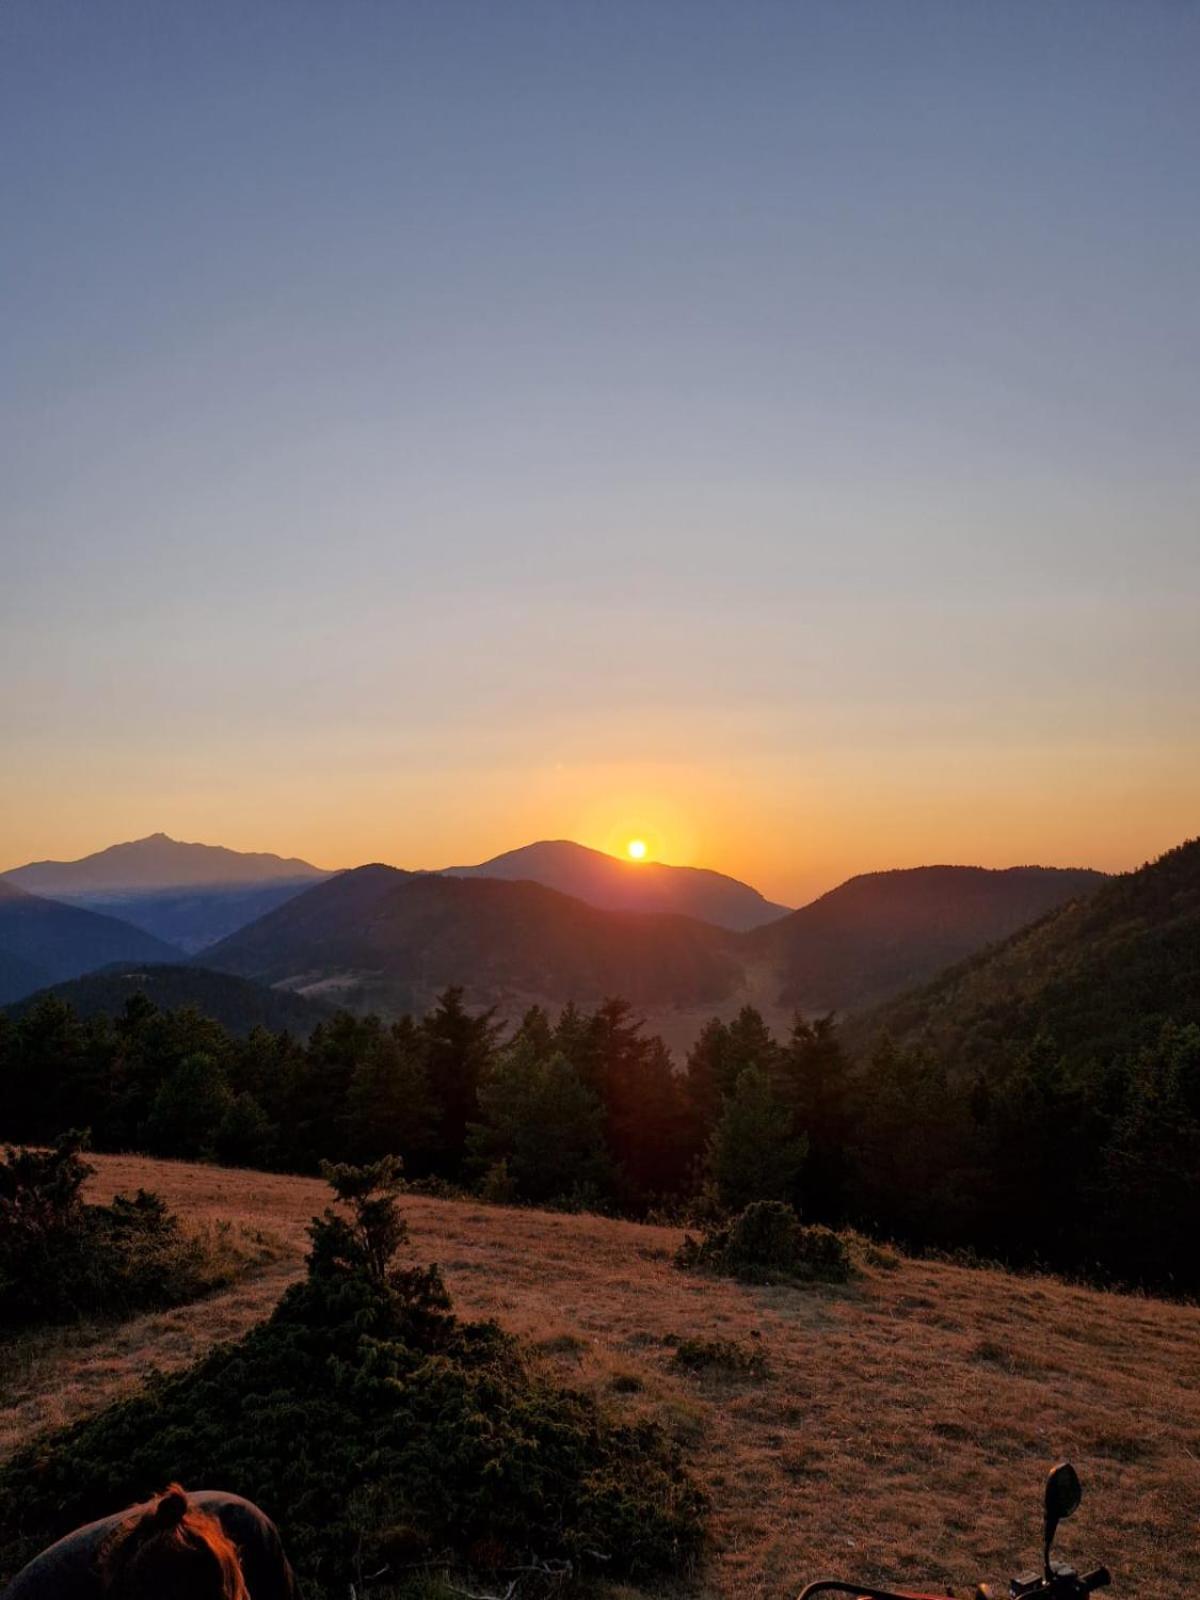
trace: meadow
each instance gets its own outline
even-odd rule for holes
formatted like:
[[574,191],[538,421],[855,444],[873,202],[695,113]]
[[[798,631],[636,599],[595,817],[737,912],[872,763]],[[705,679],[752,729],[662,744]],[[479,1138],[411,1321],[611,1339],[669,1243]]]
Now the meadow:
[[[1069,1455],[1085,1480],[1085,1504],[1061,1540],[1063,1556],[1111,1566],[1115,1593],[1180,1599],[1192,1586],[1183,1562],[1195,1547],[1195,1508],[1200,1502],[1200,1308],[859,1248],[859,1272],[848,1285],[754,1287],[680,1272],[673,1264],[681,1230],[596,1217],[503,1208],[413,1195],[404,1199],[416,1261],[439,1261],[459,1312],[494,1319],[527,1341],[559,1379],[599,1394],[618,1415],[654,1415],[679,1440],[712,1500],[711,1551],[697,1582],[704,1595],[782,1595],[823,1574],[961,1587],[981,1576],[1000,1581],[1035,1564],[1041,1474],[1052,1459]],[[184,1307],[108,1327],[78,1328],[10,1341],[0,1361],[0,1454],[137,1388],[151,1368],[173,1371],[265,1316],[286,1286],[302,1276],[307,1222],[327,1202],[327,1186],[316,1180],[125,1156],[99,1156],[90,1199],[146,1185],[194,1222],[225,1219],[260,1233],[272,1247],[228,1289]],[[675,1356],[681,1340],[713,1342],[709,1360],[702,1349]]]

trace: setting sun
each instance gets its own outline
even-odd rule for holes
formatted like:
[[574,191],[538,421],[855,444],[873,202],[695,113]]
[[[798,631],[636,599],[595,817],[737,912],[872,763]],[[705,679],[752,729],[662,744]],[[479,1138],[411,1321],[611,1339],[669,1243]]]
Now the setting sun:
[[630,858],[634,860],[643,860],[647,852],[647,847],[645,841],[641,839],[633,839],[628,842],[627,847],[627,853]]

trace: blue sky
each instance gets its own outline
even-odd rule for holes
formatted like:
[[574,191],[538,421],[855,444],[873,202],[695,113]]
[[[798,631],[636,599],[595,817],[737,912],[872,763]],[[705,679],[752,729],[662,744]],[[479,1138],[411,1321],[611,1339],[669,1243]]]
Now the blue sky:
[[0,856],[69,855],[154,829],[339,863],[379,857],[412,866],[475,858],[543,834],[607,845],[644,831],[666,859],[706,860],[794,901],[857,869],[936,859],[1133,864],[1192,831],[1200,812],[1198,434],[1200,419],[1200,10],[1179,4],[533,3],[88,5],[10,0],[0,13],[0,529],[0,729],[9,774],[0,794]]

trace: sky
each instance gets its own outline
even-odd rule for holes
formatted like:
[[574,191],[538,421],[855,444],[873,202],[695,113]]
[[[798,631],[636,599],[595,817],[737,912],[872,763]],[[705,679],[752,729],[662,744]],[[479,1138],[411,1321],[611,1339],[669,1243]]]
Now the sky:
[[614,849],[643,836],[658,859],[718,866],[795,905],[857,871],[938,861],[1132,867],[1200,829],[1200,8],[1180,3],[805,0],[205,1],[4,0],[0,39],[0,865],[83,853],[155,831],[342,866],[373,859],[434,868],[554,836]]

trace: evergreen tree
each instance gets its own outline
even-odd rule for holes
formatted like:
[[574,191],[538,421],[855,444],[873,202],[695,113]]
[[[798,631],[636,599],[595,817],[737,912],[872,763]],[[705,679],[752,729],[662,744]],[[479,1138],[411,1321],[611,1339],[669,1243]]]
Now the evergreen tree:
[[1127,1107],[1118,1121],[1103,1163],[1095,1241],[1114,1261],[1117,1269],[1135,1281],[1189,1288],[1196,1283],[1196,1248],[1200,1233],[1200,1026],[1182,1026],[1168,1019],[1154,1044],[1143,1049],[1133,1061]]
[[574,1066],[558,1051],[542,1055],[533,1040],[525,1036],[500,1053],[480,1083],[478,1094],[481,1120],[468,1129],[468,1144],[474,1171],[484,1177],[503,1161],[506,1179],[516,1197],[536,1204],[582,1197],[596,1204],[609,1190],[612,1174],[605,1150],[603,1109],[594,1093],[582,1082]]
[[231,1108],[233,1097],[221,1068],[209,1054],[198,1052],[184,1058],[164,1079],[155,1096],[145,1129],[146,1141],[154,1152],[192,1159],[211,1153],[217,1131]]
[[775,1096],[768,1073],[760,1067],[747,1067],[740,1075],[731,1094],[726,1100],[709,1144],[709,1167],[721,1204],[730,1211],[739,1211],[755,1200],[791,1201],[806,1156],[807,1141],[793,1132],[787,1110]]
[[421,1028],[428,1079],[437,1114],[435,1136],[440,1168],[449,1176],[458,1176],[464,1157],[467,1125],[479,1119],[478,1084],[492,1062],[500,1029],[491,1010],[473,1016],[462,1004],[463,989],[451,986],[440,997],[436,1009],[424,1018]]
[[687,1057],[686,1090],[693,1114],[701,1129],[709,1132],[718,1120],[723,1100],[732,1093],[736,1079],[728,1026],[715,1016],[707,1021]]
[[848,1167],[846,1146],[850,1131],[849,1100],[849,1065],[839,1043],[833,1016],[824,1016],[810,1023],[797,1015],[786,1046],[776,1056],[775,1085],[777,1096],[790,1112],[793,1126],[808,1138],[808,1151],[801,1184],[800,1203],[805,1216],[833,1225],[843,1218]]
[[275,1157],[277,1130],[252,1094],[244,1091],[231,1097],[214,1134],[214,1148],[218,1160],[225,1165],[269,1169]]
[[347,1093],[347,1150],[355,1161],[374,1162],[387,1155],[401,1155],[408,1170],[421,1171],[422,1162],[427,1162],[434,1135],[435,1109],[428,1078],[423,1035],[411,1018],[406,1017],[371,1039],[364,1055],[355,1067]]

